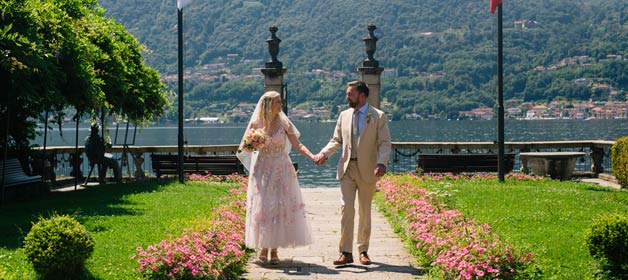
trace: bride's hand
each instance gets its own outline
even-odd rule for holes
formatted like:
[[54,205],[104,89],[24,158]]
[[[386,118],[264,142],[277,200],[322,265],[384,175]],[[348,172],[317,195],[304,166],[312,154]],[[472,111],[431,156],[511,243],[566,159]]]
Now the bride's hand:
[[320,154],[315,155],[312,160],[313,160],[315,164],[319,165],[324,163],[325,161],[325,156],[323,154],[319,153]]

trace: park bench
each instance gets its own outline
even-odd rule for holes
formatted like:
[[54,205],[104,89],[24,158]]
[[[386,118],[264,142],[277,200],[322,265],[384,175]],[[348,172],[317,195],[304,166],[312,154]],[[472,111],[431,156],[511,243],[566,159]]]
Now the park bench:
[[42,177],[38,175],[32,176],[26,174],[22,168],[21,164],[17,158],[11,158],[4,161],[0,160],[0,176],[4,176],[0,180],[4,187],[10,187],[22,185],[35,184],[41,183]]
[[37,196],[43,194],[46,190],[42,182],[42,176],[37,175],[31,176],[25,173],[22,166],[17,158],[11,158],[4,161],[0,159],[0,181],[2,184],[2,191],[4,191],[3,198],[6,201],[10,201],[16,199],[24,199],[34,195]]
[[[469,153],[461,154],[425,154],[421,153],[418,157],[417,164],[424,172],[443,173],[450,172],[454,173],[469,172],[498,172],[498,154],[490,153],[483,153],[473,154]],[[505,173],[511,172],[514,166],[515,153],[505,153]]]
[[[235,173],[244,174],[244,167],[236,156],[237,155],[193,155],[184,157],[183,172],[187,174],[199,174],[204,175],[208,174],[215,175],[229,175]],[[164,174],[178,174],[178,155],[174,154],[151,154],[152,169],[157,178]]]

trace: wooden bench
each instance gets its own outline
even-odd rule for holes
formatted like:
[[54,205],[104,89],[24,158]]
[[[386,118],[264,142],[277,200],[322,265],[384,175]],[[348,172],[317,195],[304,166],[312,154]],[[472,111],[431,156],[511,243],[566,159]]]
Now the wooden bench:
[[[236,156],[237,155],[193,155],[193,156],[184,156],[183,172],[187,174],[199,174],[204,175],[208,174],[215,175],[229,175],[235,173],[244,174],[244,167]],[[157,178],[164,174],[178,174],[178,155],[166,154],[151,154],[151,159],[152,169]]]
[[47,187],[42,182],[42,176],[38,175],[31,176],[26,174],[17,158],[12,158],[5,161],[0,160],[0,181],[2,184],[2,191],[4,191],[4,199],[3,203],[6,201],[20,200],[29,198],[33,196],[40,196],[48,191]]
[[32,176],[26,174],[22,168],[21,164],[17,158],[12,158],[5,161],[0,160],[0,177],[1,175],[0,181],[3,185],[3,187],[11,187],[15,186],[41,183],[42,177],[38,175]]
[[[449,172],[455,173],[466,172],[498,172],[498,154],[490,153],[466,154],[425,154],[421,153],[418,157],[417,164],[424,172],[442,173]],[[511,172],[514,166],[515,153],[505,153],[505,173]]]

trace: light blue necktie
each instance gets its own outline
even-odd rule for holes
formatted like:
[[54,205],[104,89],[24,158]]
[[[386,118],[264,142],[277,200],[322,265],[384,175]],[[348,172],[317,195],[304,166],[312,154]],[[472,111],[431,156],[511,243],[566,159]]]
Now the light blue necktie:
[[351,148],[352,146],[351,153],[351,158],[357,158],[357,149],[359,134],[358,128],[359,126],[359,117],[360,111],[356,109],[353,114],[352,125],[352,131]]

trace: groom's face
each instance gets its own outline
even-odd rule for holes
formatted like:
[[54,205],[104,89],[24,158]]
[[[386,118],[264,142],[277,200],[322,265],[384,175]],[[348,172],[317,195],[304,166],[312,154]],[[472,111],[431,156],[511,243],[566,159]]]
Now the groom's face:
[[346,99],[348,103],[348,105],[352,108],[357,108],[360,103],[359,98],[359,94],[356,88],[357,87],[348,87],[346,91]]

